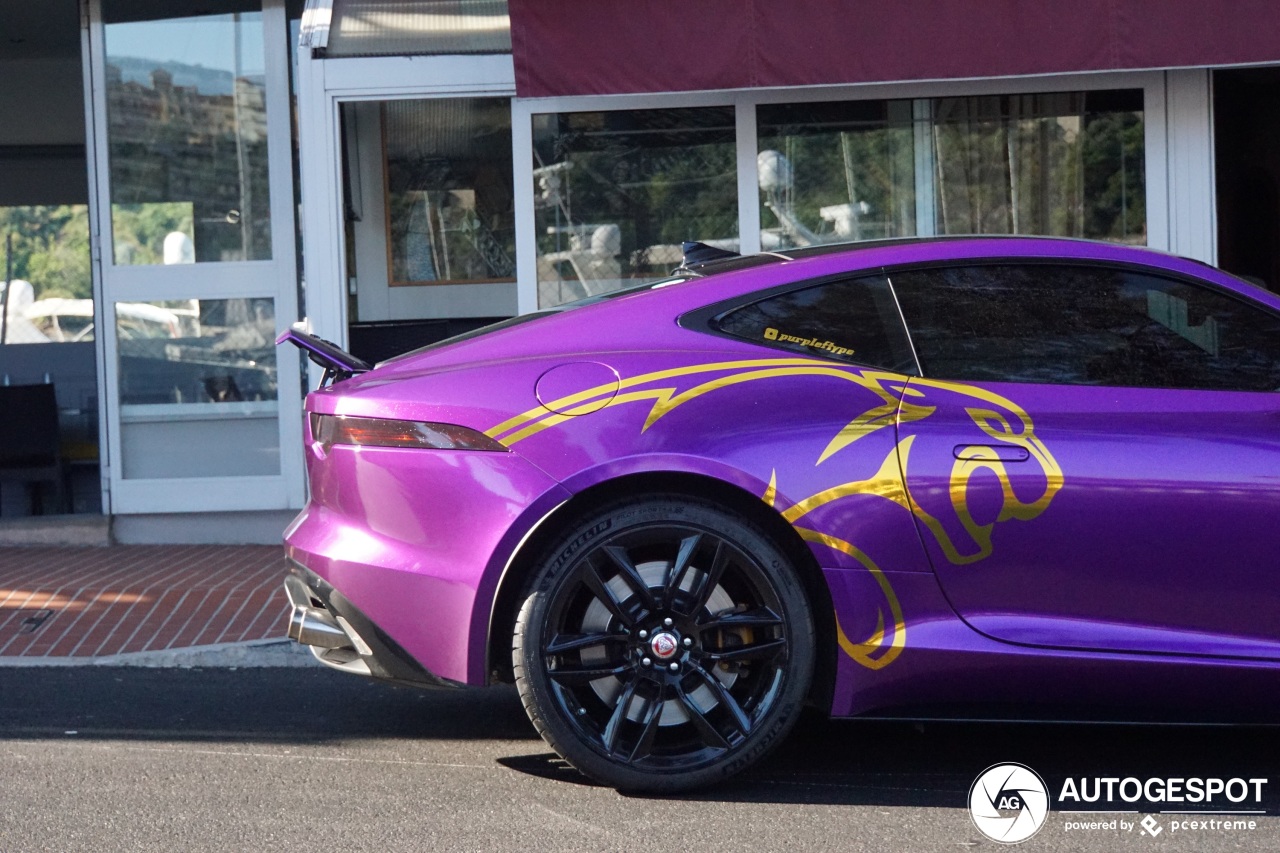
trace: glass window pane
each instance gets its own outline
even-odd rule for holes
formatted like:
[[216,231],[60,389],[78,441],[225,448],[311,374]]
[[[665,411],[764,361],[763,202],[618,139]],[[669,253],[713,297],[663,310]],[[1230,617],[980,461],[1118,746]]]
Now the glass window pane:
[[824,243],[912,236],[916,233],[913,110],[910,101],[867,101],[764,105],[757,107],[759,153],[757,163],[761,193],[762,249],[801,247]]
[[271,258],[265,86],[265,54],[261,13],[235,13],[153,21],[125,21],[105,25],[107,81],[108,142],[115,263],[122,265],[257,260]]
[[935,99],[931,102],[933,158],[936,164],[936,198],[937,232],[943,234],[1030,234],[1093,238],[1140,244],[1146,243],[1143,95],[1138,90]]
[[334,4],[326,52],[327,57],[508,53],[512,50],[508,0],[337,0]]
[[383,106],[391,277],[392,285],[439,282],[512,281],[515,273],[514,217],[510,107],[509,99],[458,98],[388,102]]
[[682,261],[681,243],[692,239],[735,250],[738,244],[735,120],[732,106],[689,109],[614,111],[535,115],[533,119],[539,307],[546,307],[615,290],[637,281],[665,275]]
[[832,282],[776,295],[732,311],[715,323],[720,331],[752,342],[811,355],[890,369],[909,374],[916,373],[915,364],[888,281],[883,277]]
[[[0,252],[8,245],[6,267],[0,267],[0,344],[93,341],[93,308],[87,207],[83,205],[0,207]],[[12,269],[12,287],[6,284],[1,276],[9,265]]]
[[1239,299],[1190,283],[1165,279],[1124,270],[1081,266],[1007,265],[896,272],[891,277],[925,374],[948,379],[1215,390],[1280,391],[1280,319]]
[[[269,297],[141,303],[117,302],[114,306],[120,365],[120,401],[125,407],[182,404],[206,404],[209,415],[234,415],[255,407],[232,406],[277,400],[274,304]],[[274,401],[268,408],[274,412]]]

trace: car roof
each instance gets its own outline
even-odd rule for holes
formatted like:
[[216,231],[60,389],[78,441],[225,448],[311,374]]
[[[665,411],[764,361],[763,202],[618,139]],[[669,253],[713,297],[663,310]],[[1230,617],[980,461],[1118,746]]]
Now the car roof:
[[[692,260],[698,253],[690,248],[704,246],[698,243],[685,243],[686,261],[676,272],[704,276],[776,263],[846,253],[857,253],[887,248],[981,241],[1007,241],[1011,243],[1072,244],[1080,246],[1096,246],[1119,247],[1123,244],[1079,238],[1038,235],[987,235],[967,234],[960,235],[911,236],[858,241],[825,243],[807,246],[773,250],[747,255],[722,255],[708,260]],[[1137,251],[1157,251],[1144,247],[1126,246]]]

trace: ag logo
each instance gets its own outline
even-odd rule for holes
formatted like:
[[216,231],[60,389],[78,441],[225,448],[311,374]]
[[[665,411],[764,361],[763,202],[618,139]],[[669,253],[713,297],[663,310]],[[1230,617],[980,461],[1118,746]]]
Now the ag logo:
[[990,840],[1013,845],[1033,837],[1044,824],[1048,814],[1050,801],[1045,783],[1036,772],[1021,764],[1005,763],[991,766],[975,780],[969,794],[969,811],[975,827]]

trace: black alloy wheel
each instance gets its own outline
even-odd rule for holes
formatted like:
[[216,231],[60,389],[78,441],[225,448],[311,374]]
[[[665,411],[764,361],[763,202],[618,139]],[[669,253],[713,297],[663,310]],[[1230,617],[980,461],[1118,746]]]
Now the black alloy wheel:
[[527,712],[543,737],[568,762],[599,782],[628,791],[674,792],[725,778],[759,759],[786,735],[800,710],[812,676],[815,633],[801,581],[784,552],[750,521],[715,505],[685,498],[656,497],[615,505],[583,520],[551,550],[519,614],[513,646],[517,683]]

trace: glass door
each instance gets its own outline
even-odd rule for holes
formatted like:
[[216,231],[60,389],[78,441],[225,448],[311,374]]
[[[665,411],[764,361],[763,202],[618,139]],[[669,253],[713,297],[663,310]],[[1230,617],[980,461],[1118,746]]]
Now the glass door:
[[281,0],[213,0],[194,15],[159,17],[166,6],[135,0],[91,0],[90,19],[93,130],[96,173],[95,259],[102,272],[111,509],[115,514],[280,509],[302,505],[298,361],[292,347],[276,352],[274,336],[298,315],[285,14]]

